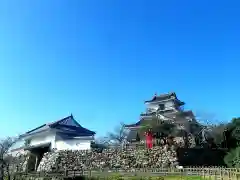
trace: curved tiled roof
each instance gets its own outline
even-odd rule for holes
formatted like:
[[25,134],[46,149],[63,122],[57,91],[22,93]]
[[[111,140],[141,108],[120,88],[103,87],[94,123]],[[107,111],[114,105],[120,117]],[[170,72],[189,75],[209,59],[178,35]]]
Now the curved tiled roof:
[[79,135],[83,135],[85,134],[89,135],[93,135],[96,133],[93,131],[91,131],[83,127],[74,119],[72,115],[71,115],[64,118],[54,122],[42,125],[34,129],[29,131],[22,135],[20,136],[23,137],[34,134],[49,130],[50,129],[57,129],[63,131],[69,132],[70,133],[74,133]]
[[180,101],[177,97],[176,93],[174,92],[169,92],[171,93],[163,94],[159,95],[159,97],[156,93],[151,100],[148,100],[144,102],[146,103],[159,102],[171,99],[171,98],[174,99],[174,100],[177,104],[181,106],[185,104],[184,102]]
[[140,125],[141,124],[141,120],[140,119],[137,123],[126,125],[124,126],[128,128],[129,127],[135,127]]
[[158,96],[155,94],[153,98],[151,100],[145,101],[145,103],[157,101],[161,101],[166,100],[172,97],[172,96],[176,98],[177,100],[176,94],[173,92],[169,92],[171,93],[163,94],[162,94]]

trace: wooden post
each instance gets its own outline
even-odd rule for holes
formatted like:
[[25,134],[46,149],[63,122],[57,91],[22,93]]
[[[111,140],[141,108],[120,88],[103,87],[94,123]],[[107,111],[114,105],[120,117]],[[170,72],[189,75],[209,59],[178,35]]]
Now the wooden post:
[[203,177],[205,180],[205,168],[203,168]]
[[35,168],[34,168],[36,172],[37,170],[38,158],[38,157],[39,156],[35,155],[36,156],[35,161]]
[[208,178],[210,179],[212,174],[211,171],[211,169],[210,168],[206,169],[208,170],[207,173]]
[[219,174],[220,172],[220,180],[224,179],[222,177],[222,172],[223,172],[221,168],[218,170],[220,170]]
[[217,176],[217,170],[215,170],[214,173],[214,179],[217,180],[218,179]]

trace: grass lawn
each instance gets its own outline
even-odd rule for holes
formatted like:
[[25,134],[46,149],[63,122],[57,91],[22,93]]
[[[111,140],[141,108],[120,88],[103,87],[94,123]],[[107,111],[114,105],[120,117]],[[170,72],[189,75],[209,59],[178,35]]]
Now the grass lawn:
[[[164,180],[203,180],[204,178],[200,176],[164,176],[164,178],[163,176]],[[210,178],[205,178],[208,179]]]
[[[181,176],[183,177],[179,176],[167,176],[163,177],[164,179],[165,180],[213,180],[218,179],[218,178],[214,176],[204,176],[206,177],[200,176]],[[237,178],[231,177],[233,178],[226,177],[228,176],[223,176],[222,179],[225,180],[231,180],[229,179],[233,180],[237,180]],[[220,180],[220,177],[219,179]]]
[[[136,179],[142,180],[140,179],[145,180],[215,180],[214,178],[206,177],[205,178],[200,176],[167,176],[157,177],[159,176],[146,177],[146,176],[141,178],[141,176],[135,176],[131,177],[127,176],[117,176],[116,175],[116,180],[124,179],[131,180],[138,180]],[[109,178],[111,179],[115,179],[114,177]]]

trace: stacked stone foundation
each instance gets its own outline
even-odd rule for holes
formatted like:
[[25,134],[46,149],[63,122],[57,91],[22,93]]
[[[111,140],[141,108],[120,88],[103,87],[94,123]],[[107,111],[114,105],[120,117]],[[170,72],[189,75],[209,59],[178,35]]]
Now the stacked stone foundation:
[[[165,146],[158,146],[151,149],[141,148],[111,149],[106,149],[101,152],[89,151],[72,151],[70,150],[49,152],[45,153],[38,166],[37,169],[38,172],[44,171],[47,172],[57,171],[74,170],[109,170],[114,169],[129,170],[133,169],[134,170],[144,168],[162,168],[175,167],[178,165],[177,154],[174,146],[163,145]],[[30,153],[25,154],[17,157],[14,157],[14,161],[11,162],[10,166],[13,172],[25,172],[29,169],[27,165]]]
[[67,169],[70,170],[96,170],[119,169],[128,169],[153,168],[174,167],[178,165],[176,153],[174,146],[167,146],[155,147],[151,149],[130,149],[132,148],[124,149],[107,149],[100,153],[92,151],[61,151],[51,152],[45,153],[43,158],[38,167],[37,171],[44,171],[48,172],[53,171],[63,171]]

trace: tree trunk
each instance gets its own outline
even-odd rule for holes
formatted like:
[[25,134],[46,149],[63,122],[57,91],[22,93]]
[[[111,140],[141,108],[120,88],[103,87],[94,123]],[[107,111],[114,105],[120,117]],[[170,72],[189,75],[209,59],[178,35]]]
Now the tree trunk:
[[0,160],[0,180],[4,180],[4,166],[3,161]]
[[11,180],[9,168],[9,164],[8,163],[6,167],[7,179],[10,180]]

